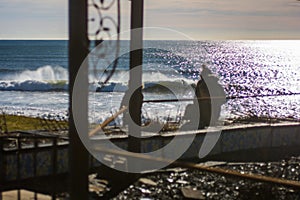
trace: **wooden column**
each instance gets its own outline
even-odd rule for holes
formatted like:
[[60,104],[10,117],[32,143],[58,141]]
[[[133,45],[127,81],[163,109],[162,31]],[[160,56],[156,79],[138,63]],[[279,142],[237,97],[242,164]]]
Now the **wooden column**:
[[[131,115],[132,120],[139,126],[129,126],[129,143],[128,145],[129,151],[136,152],[141,152],[141,143],[139,138],[130,135],[141,136],[141,127],[140,129],[141,121],[141,111],[143,99],[142,90],[142,67],[137,66],[142,66],[143,58],[143,24],[144,0],[131,0],[131,25],[130,48],[130,70],[129,90],[132,91],[136,88],[139,88],[134,91],[129,103],[129,111]],[[131,70],[135,68],[135,70]]]
[[[73,200],[84,199],[88,199],[88,153],[80,139],[77,132],[72,114],[72,98],[74,82],[79,69],[82,62],[87,55],[88,51],[87,24],[87,0],[69,0],[69,96],[70,100],[69,109],[69,135],[70,139],[69,154],[70,180],[70,199]],[[83,113],[82,118],[86,127],[86,132],[88,135],[88,122],[87,113]],[[87,94],[82,100],[86,105],[82,104],[87,107]],[[86,79],[81,81],[88,81],[88,77]]]

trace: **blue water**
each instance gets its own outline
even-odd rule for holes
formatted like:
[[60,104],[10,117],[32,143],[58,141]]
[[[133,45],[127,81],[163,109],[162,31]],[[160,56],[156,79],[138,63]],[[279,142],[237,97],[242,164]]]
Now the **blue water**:
[[[300,90],[300,41],[145,41],[145,45],[143,75],[145,90],[144,94],[146,99],[159,99],[174,98],[174,95],[165,92],[159,87],[153,87],[158,84],[174,88],[179,98],[189,98],[194,96],[189,88],[190,84],[196,83],[202,70],[202,63],[206,65],[219,79],[220,84],[224,87],[227,97],[237,97],[263,95],[267,97],[257,97],[229,100],[223,105],[222,114],[223,118],[232,118],[250,116],[272,117],[300,119],[300,98],[298,94]],[[27,41],[0,41],[0,96],[0,107],[8,113],[32,116],[42,115],[52,113],[65,115],[68,107],[68,69],[67,41]],[[127,89],[129,58],[129,54],[125,53],[119,57],[117,70],[109,83],[104,86],[100,92],[95,92],[100,86],[99,82],[103,81],[106,75],[103,70],[110,71],[112,66],[103,59],[95,65],[96,71],[91,64],[90,76],[90,119],[94,121],[100,121],[109,116],[112,110],[118,109],[123,93]],[[183,113],[187,103],[182,104],[174,103],[148,104],[144,106],[143,111],[152,117],[161,117]],[[124,52],[128,52],[128,42],[122,40],[120,47]],[[107,55],[114,56],[114,50],[106,52]],[[272,98],[268,95],[277,95]]]
[[9,72],[20,72],[25,70],[35,70],[42,66],[50,65],[53,66],[61,66],[66,68],[68,64],[67,53],[67,41],[34,41],[36,40],[28,41],[14,41],[6,40],[8,41],[2,40],[4,41],[0,41],[0,69],[2,73]]

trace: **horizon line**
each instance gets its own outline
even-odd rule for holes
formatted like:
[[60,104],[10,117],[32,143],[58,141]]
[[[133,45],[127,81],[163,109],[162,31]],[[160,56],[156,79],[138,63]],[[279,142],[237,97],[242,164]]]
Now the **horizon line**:
[[[232,39],[228,39],[222,38],[224,39],[219,38],[221,39],[199,39],[195,40],[181,39],[144,39],[144,41],[266,41],[270,40],[275,41],[273,40],[281,41],[285,41],[283,40],[290,41],[300,40],[299,38],[277,38],[248,38]],[[67,41],[70,39],[68,38],[0,38],[0,41],[10,41],[8,40],[23,41],[28,40],[28,41],[32,40],[33,41],[43,40],[47,41],[56,41],[54,40],[63,41]],[[120,41],[128,41],[131,39],[120,39]],[[90,41],[95,41],[91,39]],[[111,39],[114,40],[116,39]]]

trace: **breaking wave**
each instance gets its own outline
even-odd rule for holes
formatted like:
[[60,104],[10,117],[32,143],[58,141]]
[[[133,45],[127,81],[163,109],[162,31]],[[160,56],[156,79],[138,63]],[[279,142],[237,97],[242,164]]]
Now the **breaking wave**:
[[11,73],[6,75],[1,78],[0,83],[0,90],[3,91],[63,91],[67,90],[68,86],[68,70],[60,66],[52,66],[48,65],[39,68],[35,70],[27,70],[20,72]]
[[3,91],[66,91],[68,87],[68,84],[64,81],[51,82],[34,80],[25,80],[23,81],[1,81],[0,84],[0,90]]
[[[27,70],[17,73],[12,73],[6,75],[0,79],[0,91],[45,91],[43,92],[52,91],[68,91],[68,72],[65,68],[58,66],[51,66],[47,65],[39,68],[35,70]],[[143,76],[145,81],[143,87],[144,92],[155,93],[161,93],[170,92],[171,89],[174,92],[183,92],[190,88],[190,86],[193,81],[183,78],[165,75],[159,72],[145,72]],[[125,92],[128,88],[127,81],[128,83],[128,72],[122,71],[113,76],[110,82],[104,85],[99,81],[90,77],[89,91],[93,92]]]
[[68,70],[60,66],[53,66],[47,65],[45,66],[37,68],[39,69],[33,70],[26,70],[21,72],[5,75],[2,79],[7,80],[20,81],[18,82],[31,80],[38,81],[49,81],[53,82],[66,81],[68,80]]
[[[187,82],[183,80],[179,81],[180,80],[176,81],[159,81],[145,82],[143,85],[143,90],[144,92],[153,93],[160,93],[181,92],[185,92],[191,88],[191,85]],[[125,92],[128,88],[127,83],[113,82],[106,84],[101,87],[96,88],[96,92]]]

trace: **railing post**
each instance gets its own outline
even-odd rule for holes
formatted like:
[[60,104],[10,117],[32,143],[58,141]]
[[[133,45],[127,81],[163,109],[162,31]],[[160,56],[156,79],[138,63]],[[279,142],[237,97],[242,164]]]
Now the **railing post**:
[[53,166],[52,176],[54,180],[53,183],[54,183],[52,191],[52,199],[55,200],[56,198],[56,191],[57,189],[56,184],[58,179],[57,178],[57,153],[58,149],[57,142],[57,137],[55,136],[52,141],[53,141],[52,152],[52,168]]
[[[38,141],[39,139],[35,137],[32,138],[34,138],[34,142],[33,157],[33,166],[34,176],[36,179],[37,175],[37,154],[39,150],[38,147]],[[39,199],[37,198],[37,194],[35,191],[34,194],[34,200],[35,200]],[[34,136],[36,136],[35,134]]]
[[4,179],[5,175],[4,162],[4,156],[3,143],[3,139],[4,138],[0,137],[0,200],[2,200],[2,196],[3,188],[2,190],[4,182],[5,178]]
[[20,159],[20,155],[22,146],[21,144],[21,140],[19,136],[17,139],[17,154],[16,152],[17,160],[17,185],[18,183],[17,190],[17,196],[18,200],[22,199],[21,198],[20,185],[21,187],[21,177],[20,166],[21,168]]

